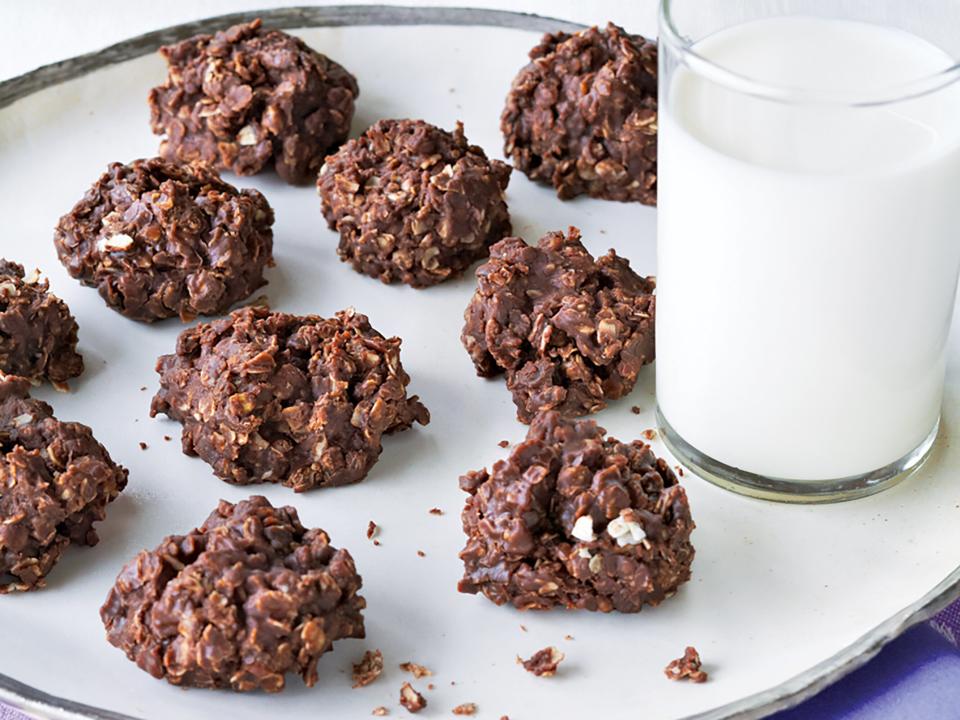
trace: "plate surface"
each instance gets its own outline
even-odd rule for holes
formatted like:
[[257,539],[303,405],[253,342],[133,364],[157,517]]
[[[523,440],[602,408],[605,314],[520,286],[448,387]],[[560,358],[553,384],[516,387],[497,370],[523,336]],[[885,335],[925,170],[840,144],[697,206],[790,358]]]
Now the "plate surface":
[[[404,716],[397,704],[401,661],[413,660],[434,669],[434,692],[415,682],[429,700],[426,716],[445,716],[460,702],[476,702],[480,718],[595,717],[724,717],[743,709],[755,717],[794,701],[859,663],[902,629],[953,597],[960,558],[960,458],[955,443],[960,403],[960,348],[954,332],[941,437],[928,463],[914,477],[883,494],[848,504],[808,507],[770,504],[735,496],[687,474],[684,480],[697,524],[693,578],[671,602],[635,615],[519,612],[456,592],[461,547],[459,475],[504,456],[498,440],[519,441],[525,433],[501,380],[478,380],[459,340],[462,312],[474,288],[473,275],[426,291],[384,286],[340,264],[313,189],[287,187],[270,175],[226,180],[262,190],[276,211],[274,268],[265,291],[276,310],[327,315],[352,304],[385,334],[403,337],[402,362],[433,417],[431,425],[392,437],[368,479],[359,485],[296,495],[282,486],[234,487],[215,479],[204,462],[180,454],[178,424],[148,417],[156,356],[171,351],[181,326],[176,320],[150,327],[127,321],[66,275],[55,257],[51,229],[111,161],[152,155],[158,143],[149,130],[145,93],[165,76],[162,60],[151,54],[42,90],[0,110],[0,197],[5,225],[0,254],[42,269],[77,317],[87,370],[66,395],[41,387],[35,394],[51,402],[60,418],[85,422],[131,474],[128,489],[110,508],[96,548],[68,550],[41,592],[0,597],[1,696],[53,717],[74,717],[32,689],[90,706],[85,717],[116,717],[93,708],[140,718],[262,718],[268,712],[288,718],[361,718],[381,704]],[[320,661],[320,683],[308,691],[295,677],[281,696],[176,689],[141,672],[106,641],[97,611],[119,568],[138,551],[200,523],[222,497],[236,502],[253,492],[298,508],[305,525],[325,527],[336,545],[349,548],[363,577],[368,639],[343,641]],[[312,46],[338,60],[357,76],[361,89],[354,135],[380,117],[418,117],[447,128],[462,118],[468,138],[499,158],[498,116],[506,89],[540,33],[518,29],[432,25],[415,27],[337,27],[297,31]],[[583,199],[567,203],[515,172],[507,195],[516,233],[532,242],[547,230],[579,226],[592,253],[615,247],[641,273],[655,273],[655,210]],[[653,425],[655,367],[646,368],[634,393],[596,416],[615,437],[632,440]],[[712,678],[700,686],[667,682],[661,668],[691,643],[699,648]],[[560,674],[549,680],[529,676],[513,660],[554,644],[568,655]],[[366,648],[381,648],[388,667],[383,677],[365,689],[351,690],[348,670]],[[375,548],[364,536],[369,519],[382,526],[381,546]],[[690,352],[715,352],[690,339]],[[808,438],[815,452],[818,428],[811,427]]]

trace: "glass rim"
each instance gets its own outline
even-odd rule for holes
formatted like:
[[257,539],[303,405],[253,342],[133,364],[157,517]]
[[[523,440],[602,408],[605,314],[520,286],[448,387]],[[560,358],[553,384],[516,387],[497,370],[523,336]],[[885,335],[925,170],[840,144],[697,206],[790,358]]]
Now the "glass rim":
[[954,60],[953,64],[942,70],[901,83],[867,91],[832,91],[776,85],[758,80],[729,69],[699,54],[694,48],[694,43],[680,32],[676,26],[672,13],[672,6],[676,0],[661,0],[659,11],[660,42],[669,46],[692,71],[729,89],[756,97],[786,104],[825,105],[835,105],[853,107],[865,107],[891,104],[916,98],[932,93],[960,80],[960,60]]

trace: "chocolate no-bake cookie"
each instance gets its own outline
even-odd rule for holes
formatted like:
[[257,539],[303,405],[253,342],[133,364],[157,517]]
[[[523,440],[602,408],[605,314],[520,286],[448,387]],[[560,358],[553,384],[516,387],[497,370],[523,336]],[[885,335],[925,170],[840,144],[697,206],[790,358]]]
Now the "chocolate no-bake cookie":
[[0,258],[0,373],[25,377],[34,380],[46,379],[56,384],[61,384],[83,372],[84,366],[82,357],[77,351],[77,324],[65,302],[49,292],[49,281],[40,277],[38,270],[26,276],[22,265]]
[[529,55],[531,61],[514,79],[500,120],[505,140],[505,153],[516,167],[534,180],[553,184],[561,200],[584,194],[603,199],[656,204],[657,155],[657,45],[610,23],[603,31],[595,27],[573,34],[562,33],[546,34]]
[[179,338],[175,354],[162,356],[157,364],[161,387],[152,402],[151,415],[163,413],[183,424],[182,443],[185,454],[198,455],[212,466],[217,476],[236,485],[271,481],[302,491],[321,486],[344,485],[362,480],[381,454],[381,436],[409,428],[414,421],[426,425],[430,415],[416,396],[407,397],[409,379],[400,362],[400,338],[387,339],[369,325],[368,317],[348,309],[330,319],[271,312],[263,307],[249,307],[236,311],[225,318],[184,331]]
[[317,182],[323,213],[330,228],[340,233],[339,254],[342,260],[350,262],[357,271],[389,283],[399,281],[418,288],[433,285],[457,275],[475,261],[487,255],[489,246],[512,231],[504,194],[509,181],[510,167],[498,160],[489,160],[481,148],[468,144],[460,122],[452,134],[420,120],[381,120],[326,160]]
[[518,238],[507,238],[492,247],[490,260],[477,270],[478,288],[466,310],[462,340],[480,375],[488,378],[504,372],[518,410],[518,419],[528,423],[539,410],[556,409],[569,416],[594,412],[605,406],[607,400],[619,398],[633,390],[640,368],[654,359],[654,279],[639,276],[613,250],[596,260],[584,249],[577,229],[571,228],[566,236],[559,232],[548,233],[533,247]]
[[259,19],[210,35],[202,34],[159,49],[168,64],[168,76],[164,84],[154,88],[149,95],[153,133],[164,136],[158,153],[169,160],[198,161],[242,175],[253,175],[272,165],[280,177],[293,185],[313,182],[326,154],[337,148],[347,137],[359,91],[355,78],[340,65],[312,49],[301,40],[282,31],[263,28]]
[[331,547],[328,535],[321,529],[304,529],[293,507],[273,507],[264,497],[254,496],[235,505],[223,500],[201,527],[183,535],[169,535],[154,550],[141,552],[122,569],[100,612],[109,642],[119,648],[143,670],[174,685],[252,691],[278,692],[284,688],[286,672],[296,672],[308,687],[317,683],[317,661],[340,638],[364,638],[363,599],[358,593],[362,583],[349,552]]
[[238,190],[202,164],[182,165],[156,158],[135,161],[128,165],[113,163],[69,213],[60,218],[54,240],[60,260],[71,275],[86,285],[97,288],[108,305],[129,318],[146,322],[177,316],[186,321],[201,315],[220,314],[264,284],[263,270],[272,265],[273,212],[263,195],[252,189]]
[[491,471],[483,470],[468,473],[460,479],[461,488],[469,494],[461,518],[468,542],[460,554],[466,570],[458,588],[465,593],[482,593],[497,604],[510,603],[520,609],[546,609],[558,606],[595,611],[638,612],[645,605],[657,605],[689,579],[694,550],[689,538],[694,526],[685,492],[665,461],[654,456],[649,446],[640,441],[625,444],[607,436],[592,420],[571,420],[553,411],[539,415],[531,425],[526,440],[514,447],[508,458],[494,464]]
[[112,461],[107,451],[94,439],[90,428],[79,423],[58,421],[47,403],[29,397],[30,382],[26,378],[7,376],[0,379],[0,593],[44,587],[45,578],[70,543],[93,546],[99,539],[93,525],[105,518],[107,504],[113,501],[127,485],[127,471]]

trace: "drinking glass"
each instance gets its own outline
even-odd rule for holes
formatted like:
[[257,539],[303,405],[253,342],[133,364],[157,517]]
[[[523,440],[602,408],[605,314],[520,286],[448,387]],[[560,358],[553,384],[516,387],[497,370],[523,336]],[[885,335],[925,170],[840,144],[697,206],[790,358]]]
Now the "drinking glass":
[[658,419],[663,437],[680,460],[711,481],[738,492],[775,500],[810,502],[850,499],[886,488],[924,461],[937,435],[960,260],[960,0],[750,0],[662,0],[660,18],[657,342]]

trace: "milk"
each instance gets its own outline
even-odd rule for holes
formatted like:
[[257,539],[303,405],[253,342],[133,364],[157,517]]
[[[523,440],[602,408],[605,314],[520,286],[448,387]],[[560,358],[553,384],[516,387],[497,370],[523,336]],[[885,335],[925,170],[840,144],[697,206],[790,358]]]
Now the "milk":
[[[960,86],[956,84],[913,100],[865,107],[842,106],[817,99],[806,104],[776,102],[734,92],[681,67],[673,73],[659,119],[657,358],[657,395],[661,414],[684,441],[716,461],[771,478],[814,481],[858,476],[894,463],[922,444],[938,423],[945,367],[945,348],[960,265]],[[860,97],[946,69],[954,61],[940,49],[904,31],[848,21],[789,17],[750,22],[721,31],[695,44],[694,51],[720,66],[768,85]]]

